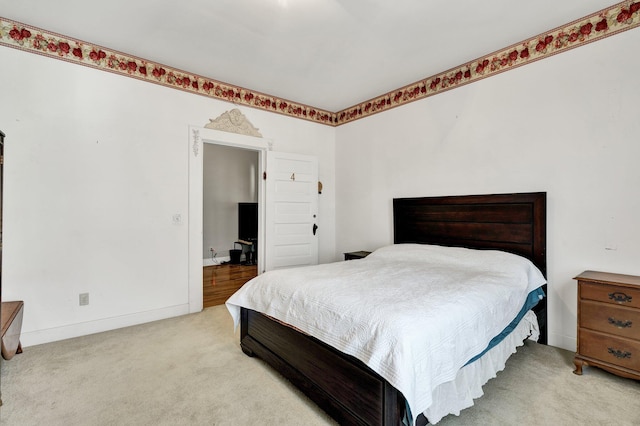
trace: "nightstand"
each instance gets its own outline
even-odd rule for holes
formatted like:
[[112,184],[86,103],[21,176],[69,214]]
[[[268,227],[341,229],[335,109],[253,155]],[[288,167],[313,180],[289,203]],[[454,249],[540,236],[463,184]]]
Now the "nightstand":
[[372,253],[368,251],[354,251],[356,252],[352,252],[344,253],[344,257],[345,261],[349,260],[360,259],[367,257],[367,256]]
[[590,271],[585,271],[575,278],[578,282],[577,352],[574,358],[575,374],[581,375],[585,363],[627,378],[640,379],[640,277],[636,276]]

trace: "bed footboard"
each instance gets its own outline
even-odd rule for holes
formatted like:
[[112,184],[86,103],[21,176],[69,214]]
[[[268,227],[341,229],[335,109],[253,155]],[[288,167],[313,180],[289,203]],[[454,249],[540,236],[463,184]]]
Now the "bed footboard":
[[404,411],[404,399],[401,393],[363,363],[355,358],[342,353],[312,337],[285,326],[257,312],[243,308],[241,316],[241,347],[245,354],[261,358],[289,380],[327,413],[342,425],[399,425]]

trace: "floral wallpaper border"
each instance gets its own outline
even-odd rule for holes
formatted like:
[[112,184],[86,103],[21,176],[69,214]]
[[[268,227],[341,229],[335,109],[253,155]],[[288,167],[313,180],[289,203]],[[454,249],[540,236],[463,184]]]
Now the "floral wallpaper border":
[[640,26],[640,1],[627,0],[568,24],[454,68],[337,112],[327,111],[193,74],[140,58],[46,31],[14,21],[0,17],[0,45],[14,48],[99,69],[205,96],[323,124],[336,126],[375,114],[461,86],[559,53]]
[[324,124],[335,125],[336,114],[331,112],[283,99],[187,72],[147,60],[54,33],[14,21],[0,17],[0,45],[6,46],[110,72],[225,101],[278,113]]
[[348,108],[337,113],[337,125],[339,125],[443,92],[568,50],[640,26],[640,1],[624,1],[566,25],[495,52],[439,74],[432,76]]

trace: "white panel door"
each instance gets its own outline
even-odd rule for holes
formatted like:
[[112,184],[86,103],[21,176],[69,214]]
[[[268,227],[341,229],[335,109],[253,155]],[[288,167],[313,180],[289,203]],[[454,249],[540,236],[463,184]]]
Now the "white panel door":
[[317,264],[318,260],[318,191],[318,163],[316,157],[297,154],[268,151],[267,155],[266,180],[265,238],[266,242],[265,253],[265,270],[270,270],[283,268]]

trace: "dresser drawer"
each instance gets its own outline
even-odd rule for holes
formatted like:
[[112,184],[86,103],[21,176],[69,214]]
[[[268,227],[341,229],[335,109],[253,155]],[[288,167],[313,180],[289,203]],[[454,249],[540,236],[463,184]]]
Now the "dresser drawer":
[[592,358],[614,365],[637,371],[640,370],[640,341],[632,340],[580,328],[579,331],[579,353],[583,356]]
[[640,310],[597,302],[582,300],[580,306],[580,316],[579,321],[580,327],[603,332],[618,336],[640,340]]
[[589,282],[580,281],[580,298],[584,300],[589,300],[598,301],[606,303],[637,308],[640,308],[640,290],[633,288],[612,285],[600,284]]

